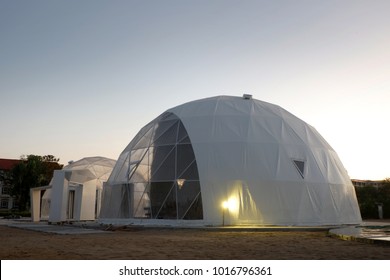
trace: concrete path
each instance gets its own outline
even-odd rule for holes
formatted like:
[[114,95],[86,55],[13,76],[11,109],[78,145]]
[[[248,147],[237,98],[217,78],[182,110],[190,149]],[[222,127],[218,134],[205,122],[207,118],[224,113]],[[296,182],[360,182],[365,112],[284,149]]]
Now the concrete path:
[[[360,225],[340,227],[284,227],[278,226],[262,227],[214,227],[207,228],[201,227],[206,230],[246,231],[318,231],[329,231],[330,236],[345,240],[354,241],[358,241],[370,243],[381,243],[386,245],[390,245],[390,221],[380,222],[379,220],[374,222],[364,222]],[[31,219],[18,219],[14,220],[0,219],[0,225],[30,230],[60,234],[85,234],[108,233],[114,232],[110,230],[103,230],[97,222],[87,222],[85,223],[79,222],[72,224],[63,224],[59,225],[55,224],[49,224],[46,222],[31,222]]]
[[65,224],[63,225],[49,224],[46,222],[32,222],[28,220],[10,220],[0,219],[0,225],[6,225],[10,227],[18,228],[36,231],[52,233],[59,234],[86,234],[107,233],[111,233],[110,231],[106,231],[99,229],[89,227],[85,227],[81,224],[77,225]]
[[370,243],[378,243],[386,245],[390,245],[390,222],[384,222],[377,221],[373,222],[364,222],[360,225],[356,226],[340,227],[342,228],[332,229],[328,232],[331,236],[345,240],[350,240],[363,242]]

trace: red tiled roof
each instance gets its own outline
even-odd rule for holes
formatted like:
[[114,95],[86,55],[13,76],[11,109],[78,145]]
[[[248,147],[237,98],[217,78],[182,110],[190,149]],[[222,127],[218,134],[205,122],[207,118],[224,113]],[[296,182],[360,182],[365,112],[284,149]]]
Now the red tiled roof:
[[10,170],[16,165],[21,162],[21,160],[11,159],[0,159],[0,170],[8,170],[6,171]]

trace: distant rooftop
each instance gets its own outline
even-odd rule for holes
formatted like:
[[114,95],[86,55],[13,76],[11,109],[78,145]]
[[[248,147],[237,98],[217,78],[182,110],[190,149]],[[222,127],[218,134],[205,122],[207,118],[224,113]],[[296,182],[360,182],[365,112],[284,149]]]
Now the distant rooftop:
[[0,170],[4,170],[8,171],[10,170],[16,165],[22,161],[18,159],[1,159],[0,157]]
[[369,187],[367,186],[375,187],[379,187],[383,185],[384,185],[384,180],[365,180],[355,179],[351,179],[352,183],[355,187]]

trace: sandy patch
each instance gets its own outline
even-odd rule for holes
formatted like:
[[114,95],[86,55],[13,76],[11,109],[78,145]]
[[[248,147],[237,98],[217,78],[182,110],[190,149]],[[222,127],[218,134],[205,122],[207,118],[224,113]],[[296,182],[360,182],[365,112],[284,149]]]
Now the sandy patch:
[[161,229],[143,228],[127,230],[117,230],[110,234],[60,235],[0,226],[0,235],[1,245],[0,256],[1,260],[23,259],[37,259],[41,260],[58,259],[87,259],[91,260],[106,259],[206,259],[268,259],[273,260],[292,259],[390,259],[390,246],[345,241],[329,237],[326,231],[316,232],[249,232],[212,231],[196,229]]

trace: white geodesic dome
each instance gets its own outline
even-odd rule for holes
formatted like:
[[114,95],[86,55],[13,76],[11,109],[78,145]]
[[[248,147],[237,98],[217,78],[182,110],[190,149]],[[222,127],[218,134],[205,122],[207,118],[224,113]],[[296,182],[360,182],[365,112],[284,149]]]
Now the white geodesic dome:
[[169,109],[141,129],[121,154],[108,181],[104,191],[101,214],[101,219],[143,221],[159,223],[166,222],[191,221],[207,225],[240,224],[307,225],[353,224],[362,222],[353,185],[346,171],[336,153],[314,128],[279,106],[253,99],[249,96],[240,97],[218,96],[191,102]]
[[92,179],[96,179],[97,184],[97,188],[101,189],[103,185],[103,182],[107,181],[115,165],[116,161],[108,158],[96,156],[97,157],[87,157],[70,163],[62,169],[68,171],[69,180],[80,183]]

